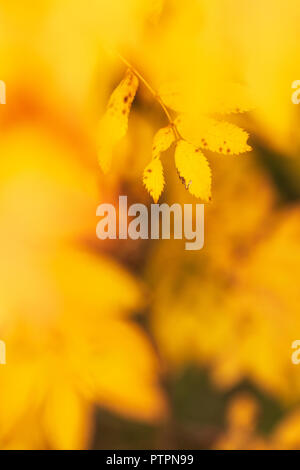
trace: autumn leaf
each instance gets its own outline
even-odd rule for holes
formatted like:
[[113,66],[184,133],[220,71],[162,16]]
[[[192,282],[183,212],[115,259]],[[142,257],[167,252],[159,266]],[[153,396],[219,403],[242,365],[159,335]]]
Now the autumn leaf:
[[236,155],[253,150],[247,143],[249,135],[246,131],[230,123],[222,121],[218,121],[214,119],[202,116],[198,117],[183,114],[176,119],[176,124],[182,137],[196,146],[219,153],[229,155]]
[[238,83],[228,82],[219,83],[219,82],[212,83],[211,76],[206,81],[202,74],[200,78],[196,76],[192,78],[188,78],[184,81],[167,83],[162,84],[159,88],[159,94],[166,106],[178,113],[191,113],[196,109],[203,114],[210,113],[226,114],[235,113],[243,113],[254,109],[254,100],[249,89],[244,85]]
[[164,182],[163,167],[161,161],[157,158],[151,161],[149,165],[145,168],[143,176],[143,182],[146,188],[152,197],[156,204],[163,190],[164,186]]
[[170,146],[174,143],[175,139],[174,131],[170,124],[169,126],[165,127],[161,129],[155,134],[153,142],[152,153],[152,157],[155,158],[159,158],[161,153],[169,149]]
[[210,200],[211,196],[211,171],[205,157],[201,151],[190,143],[189,143],[182,140],[178,142],[175,153],[175,163],[180,176],[183,180],[184,184],[191,194],[206,201]]
[[249,89],[245,86],[241,84],[235,83],[225,83],[215,91],[215,105],[213,111],[215,113],[225,114],[236,113],[244,113],[253,110],[255,107],[255,101]]
[[104,173],[109,171],[111,164],[113,150],[116,144],[126,135],[128,127],[128,120],[132,103],[135,97],[139,82],[135,74],[129,69],[128,69],[124,78],[118,86],[113,92],[108,103],[107,110],[100,123],[99,130],[99,144],[98,153],[99,163]]

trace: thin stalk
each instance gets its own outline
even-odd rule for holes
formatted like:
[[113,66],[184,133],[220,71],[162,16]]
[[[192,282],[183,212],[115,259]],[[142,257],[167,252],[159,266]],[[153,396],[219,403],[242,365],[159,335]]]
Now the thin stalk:
[[167,108],[163,101],[159,95],[147,81],[135,67],[125,58],[118,52],[116,52],[117,55],[122,62],[134,73],[145,86],[153,96],[154,98],[159,104],[163,110],[169,122],[169,124],[172,128],[176,140],[180,140],[180,136],[177,129]]

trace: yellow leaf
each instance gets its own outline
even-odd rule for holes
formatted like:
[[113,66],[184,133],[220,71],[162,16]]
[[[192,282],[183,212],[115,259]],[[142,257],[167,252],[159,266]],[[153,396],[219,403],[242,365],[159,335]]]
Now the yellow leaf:
[[190,87],[186,87],[184,83],[176,82],[170,82],[160,85],[158,92],[160,97],[166,106],[176,112],[179,113],[187,112],[189,110],[190,106],[189,107],[190,101],[189,96],[187,96],[185,92]]
[[200,150],[190,143],[183,141],[179,141],[176,148],[175,155],[175,163],[180,176],[189,192],[193,195],[207,201],[211,199],[211,172],[207,160]]
[[201,114],[214,113],[226,114],[233,113],[241,113],[249,111],[254,108],[254,101],[250,90],[245,86],[239,83],[227,82],[220,83],[216,79],[215,83],[210,77],[204,77],[202,75],[191,78],[187,78],[183,81],[166,83],[160,86],[159,90],[159,94],[165,104],[171,109],[179,113],[190,113],[196,110]]
[[127,133],[129,115],[132,103],[135,97],[139,82],[137,77],[131,70],[127,70],[125,77],[114,91],[111,96],[107,107],[107,111],[100,122],[99,131],[99,146],[98,153],[99,163],[102,169],[106,174],[109,170],[111,165],[112,154],[114,147]]
[[240,154],[252,150],[247,141],[249,136],[247,132],[240,128],[230,123],[209,118],[203,116],[199,117],[188,115],[181,115],[176,119],[176,124],[180,133],[186,140],[199,147],[223,154],[230,155]]
[[164,186],[164,179],[162,163],[159,159],[153,159],[147,167],[145,168],[143,176],[143,182],[146,188],[152,197],[156,204],[163,190]]
[[254,100],[251,94],[249,89],[245,86],[240,84],[234,83],[226,83],[216,90],[214,96],[215,97],[213,109],[212,108],[210,112],[226,114],[233,113],[243,113],[254,109]]
[[169,149],[169,148],[173,143],[175,141],[175,137],[174,132],[171,126],[168,126],[161,129],[156,133],[154,137],[152,151],[152,155],[153,159],[155,158],[159,158],[161,153]]

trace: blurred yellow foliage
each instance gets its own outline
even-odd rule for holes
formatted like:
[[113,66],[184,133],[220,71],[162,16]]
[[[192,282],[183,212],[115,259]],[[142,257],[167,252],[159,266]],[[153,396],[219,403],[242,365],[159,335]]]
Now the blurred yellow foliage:
[[227,410],[227,424],[226,431],[219,438],[215,445],[215,449],[228,450],[298,450],[300,445],[299,438],[299,430],[300,422],[299,409],[297,408],[292,412],[288,413],[269,435],[268,438],[257,430],[259,413],[260,411],[256,399],[249,394],[243,394],[239,394],[232,399]]
[[[250,378],[270,393],[286,400],[297,400],[300,385],[298,369],[291,363],[291,346],[299,327],[299,289],[294,281],[299,263],[299,208],[275,210],[272,205],[272,186],[259,175],[256,165],[235,160],[223,164],[228,167],[228,176],[233,169],[231,180],[217,180],[215,206],[206,210],[206,224],[210,229],[207,233],[204,250],[194,257],[186,253],[179,242],[174,242],[171,252],[161,244],[158,248],[147,271],[150,278],[160,280],[154,283],[155,295],[153,305],[153,327],[161,349],[174,364],[195,361],[210,368],[213,378],[220,386],[229,387],[245,378]],[[247,174],[247,186],[241,182],[242,174]],[[259,205],[257,199],[259,193]]]
[[[139,307],[141,296],[139,285],[123,268],[97,254],[89,247],[98,192],[94,175],[70,157],[69,150],[51,140],[41,132],[37,134],[34,128],[22,127],[6,133],[6,138],[1,140],[1,149],[7,157],[1,164],[1,237],[2,241],[1,288],[1,334],[7,345],[9,365],[1,369],[0,406],[1,425],[0,438],[3,446],[9,445],[61,448],[82,448],[88,443],[91,405],[100,403],[116,411],[142,419],[154,419],[162,414],[163,401],[156,384],[157,365],[150,347],[140,329],[130,322],[129,313]],[[35,440],[23,433],[22,424],[29,412],[39,425],[40,431]]]
[[[54,449],[85,448],[91,446],[96,406],[101,406],[130,419],[163,423],[169,408],[160,380],[162,369],[166,376],[192,362],[207,369],[217,388],[228,389],[246,379],[290,410],[266,437],[256,431],[260,407],[251,395],[240,395],[229,405],[226,430],[213,445],[217,448],[299,448],[299,412],[300,374],[291,361],[291,345],[300,331],[298,274],[300,259],[300,209],[298,200],[293,206],[279,205],[280,178],[276,187],[261,159],[264,148],[290,157],[299,155],[299,108],[291,102],[292,82],[300,78],[299,53],[299,0],[189,0],[90,0],[51,0],[29,1],[11,0],[0,5],[0,78],[7,84],[7,104],[0,107],[0,338],[7,346],[7,365],[0,367],[0,448]],[[96,238],[96,208],[100,202],[115,202],[120,194],[126,194],[131,201],[149,203],[143,182],[155,203],[163,196],[169,203],[195,203],[194,196],[210,202],[205,209],[206,236],[204,249],[198,253],[185,252],[182,241],[99,242]],[[147,328],[140,326],[134,316],[147,310]],[[97,161],[105,171],[111,171],[103,177]]]

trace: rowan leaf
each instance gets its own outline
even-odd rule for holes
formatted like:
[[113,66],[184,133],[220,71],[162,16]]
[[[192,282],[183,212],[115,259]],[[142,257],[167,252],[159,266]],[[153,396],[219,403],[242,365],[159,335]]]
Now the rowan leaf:
[[106,112],[100,122],[99,129],[99,142],[98,155],[99,163],[104,173],[109,171],[111,164],[113,150],[116,144],[126,135],[128,127],[128,120],[132,103],[135,97],[139,82],[136,76],[132,71],[128,69],[124,78],[111,95]]
[[191,115],[183,114],[176,119],[176,124],[182,137],[196,146],[219,153],[229,155],[235,155],[250,151],[253,149],[247,144],[249,136],[247,132],[235,125],[224,121],[218,121],[214,119],[202,116],[195,117]]
[[194,77],[181,82],[166,83],[160,86],[159,91],[160,97],[167,106],[178,113],[192,113],[195,109],[202,114],[208,114],[217,113],[221,114],[242,113],[252,110],[254,107],[254,100],[249,89],[244,85],[237,83],[230,82],[218,83],[219,82],[212,83],[211,79],[206,81],[206,80]]
[[159,95],[162,100],[166,106],[176,112],[181,113],[189,111],[189,98],[185,92],[187,88],[184,83],[176,82],[166,83],[162,84],[159,88]]
[[163,167],[160,159],[156,158],[151,161],[149,165],[145,168],[143,176],[143,182],[146,188],[152,197],[156,204],[163,190],[164,186],[164,182]]
[[161,153],[169,149],[170,146],[174,143],[175,139],[174,131],[173,130],[171,126],[167,126],[167,127],[162,128],[156,133],[154,137],[152,151],[152,155],[153,159],[158,158],[159,158]]
[[237,113],[242,113],[250,111],[254,108],[254,100],[251,94],[249,89],[244,85],[236,83],[231,83],[229,82],[218,88],[215,92],[214,99],[214,103],[210,111],[211,112],[223,114]]
[[201,151],[193,145],[185,141],[181,140],[177,144],[175,152],[175,162],[179,175],[189,192],[193,195],[206,201],[211,200],[211,171],[208,163],[205,157]]

